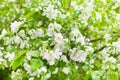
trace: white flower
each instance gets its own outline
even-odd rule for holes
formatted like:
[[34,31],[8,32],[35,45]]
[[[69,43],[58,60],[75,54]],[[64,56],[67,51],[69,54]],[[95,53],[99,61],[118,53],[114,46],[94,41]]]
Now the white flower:
[[120,20],[120,14],[116,14],[116,18],[119,22]]
[[55,33],[55,29],[57,31],[61,31],[59,30],[63,27],[61,25],[55,22],[54,23],[50,23],[48,26],[47,34],[50,36],[54,35]]
[[61,31],[59,30],[63,27],[61,25],[55,22],[54,23],[53,25],[54,27],[57,31]]
[[37,70],[30,74],[30,76],[35,76],[40,77],[41,72],[40,69],[37,69]]
[[14,41],[16,44],[20,44],[22,40],[19,36],[15,36],[14,39]]
[[52,50],[50,51],[49,52],[49,58],[48,59],[49,65],[54,65],[56,57],[56,55]]
[[10,2],[14,2],[16,0],[7,0]]
[[60,33],[55,33],[55,36],[54,41],[59,44],[62,44],[63,42],[63,35]]
[[112,46],[115,47],[116,50],[115,51],[117,55],[120,51],[120,39],[119,37],[118,41],[112,43]]
[[42,37],[44,35],[44,31],[40,28],[36,30],[35,35],[37,37]]
[[90,64],[93,64],[95,60],[93,59],[91,59],[90,62]]
[[70,34],[71,40],[76,42],[77,43],[81,43],[81,45],[85,45],[85,38],[81,33],[79,30],[80,29],[74,28],[73,28]]
[[7,32],[6,29],[3,29],[2,32],[3,37]]
[[0,39],[6,35],[7,33],[6,29],[3,29],[0,36]]
[[113,63],[116,63],[117,60],[113,57],[106,57],[105,62],[111,61],[109,62]]
[[117,67],[120,72],[120,64],[117,64]]
[[92,79],[95,80],[100,80],[100,72],[96,71],[95,70],[92,74]]
[[23,77],[22,70],[23,69],[17,69],[16,71],[12,71],[11,76],[12,80],[22,80],[23,79],[22,75]]
[[24,63],[23,68],[24,66],[24,68],[27,72],[28,73],[30,74],[31,72],[31,67],[28,63]]
[[70,69],[68,68],[63,68],[62,71],[66,74],[68,74],[70,71]]
[[76,2],[71,2],[71,6],[74,8],[75,8],[76,11],[78,8],[78,4],[77,6]]
[[106,40],[107,41],[111,40],[112,38],[110,34],[105,34],[104,37]]
[[78,44],[80,41],[81,45],[85,45],[85,37],[81,36],[77,38],[76,41]]
[[19,30],[20,24],[21,26],[22,22],[13,21],[15,22],[11,23],[10,27],[12,32],[15,33]]
[[6,59],[7,57],[8,61],[12,61],[14,59],[15,55],[14,53],[10,53],[8,52],[5,56]]
[[96,20],[100,20],[101,22],[102,18],[102,17],[100,13],[98,12],[96,12]]
[[64,60],[62,61],[68,63],[68,60],[66,56],[64,55],[62,55],[61,58],[61,60]]
[[105,4],[106,4],[106,0],[100,0]]
[[71,51],[70,58],[75,61],[84,62],[85,62],[87,55],[87,53],[86,52],[82,50],[78,50],[77,48],[73,48]]
[[75,66],[76,69],[78,69],[78,66]]
[[22,38],[26,37],[25,32],[24,30],[20,30],[18,34],[20,35],[18,36],[24,37]]
[[28,40],[25,40],[21,42],[20,45],[21,50],[22,49],[26,47],[27,48],[29,48],[30,45],[28,44]]
[[29,30],[28,34],[30,35],[32,39],[40,37],[43,37],[44,35],[44,31],[40,28],[36,30],[34,29]]
[[45,16],[51,20],[52,19],[56,19],[57,15],[59,12],[57,9],[54,9],[54,6],[50,4],[49,4],[47,8],[44,10],[43,9],[44,13],[43,11],[43,16]]
[[25,55],[27,56],[26,57],[29,62],[31,59],[31,55],[29,53]]
[[53,53],[57,56],[54,57],[57,59],[59,59],[62,54],[62,52],[60,52],[60,49],[55,49],[55,53]]
[[13,39],[13,37],[6,37],[4,38],[5,44],[6,45],[8,45],[12,43]]
[[53,60],[49,61],[48,60],[49,65],[54,65],[55,63],[55,61]]
[[86,49],[87,52],[89,52],[93,53],[94,51],[93,47],[91,46],[87,46]]
[[52,74],[56,74],[58,71],[58,66],[52,73]]
[[108,49],[103,49],[101,52],[102,56],[105,57],[105,58],[109,56],[108,52],[107,54]]
[[47,34],[50,36],[54,35],[55,31],[53,23],[51,23],[48,25]]
[[46,67],[42,67],[41,66],[40,71],[46,73],[47,71]]
[[34,80],[34,77],[31,77],[27,80]]
[[49,74],[48,72],[45,76],[46,79],[49,79],[51,76],[50,72]]
[[80,32],[77,28],[73,28],[71,32],[71,35],[76,37],[82,34]]
[[55,55],[53,51],[52,50],[48,52],[48,50],[46,49],[42,50],[41,49],[41,54],[42,58],[47,60],[49,64],[49,65],[53,65],[55,60]]
[[41,55],[43,59],[48,59],[49,55],[48,50],[46,49],[41,49],[41,52],[40,57]]
[[41,54],[42,58],[47,60],[49,64],[50,65],[54,65],[56,59],[59,59],[62,54],[59,50],[59,49],[54,50],[56,51],[51,50],[49,51],[46,49],[42,50],[41,49]]
[[64,14],[60,14],[60,18],[65,19],[67,16]]

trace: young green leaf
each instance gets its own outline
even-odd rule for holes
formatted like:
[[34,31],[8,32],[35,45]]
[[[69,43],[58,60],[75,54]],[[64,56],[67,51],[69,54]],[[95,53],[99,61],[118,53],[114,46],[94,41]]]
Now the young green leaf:
[[16,70],[23,62],[25,58],[25,56],[26,50],[23,50],[19,52],[15,57],[11,64],[13,70]]

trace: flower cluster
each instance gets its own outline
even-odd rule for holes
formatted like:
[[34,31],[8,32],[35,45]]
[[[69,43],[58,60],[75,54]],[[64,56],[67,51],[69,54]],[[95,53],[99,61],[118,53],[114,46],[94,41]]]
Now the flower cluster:
[[57,80],[73,80],[71,79],[78,80],[119,80],[120,78],[120,26],[120,0],[19,0],[4,0],[0,2],[0,79],[5,80]]

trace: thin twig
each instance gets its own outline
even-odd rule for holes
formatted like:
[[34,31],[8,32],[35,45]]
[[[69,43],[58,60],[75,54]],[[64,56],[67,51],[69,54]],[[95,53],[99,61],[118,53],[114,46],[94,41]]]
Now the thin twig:
[[100,48],[94,51],[94,53],[96,53],[104,49],[106,46],[105,45]]
[[103,38],[94,38],[96,39],[91,39],[90,42],[95,42],[101,40]]

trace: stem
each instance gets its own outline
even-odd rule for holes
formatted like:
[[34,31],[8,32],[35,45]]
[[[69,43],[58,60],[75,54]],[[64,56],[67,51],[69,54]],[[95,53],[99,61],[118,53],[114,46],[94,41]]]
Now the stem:
[[99,49],[95,50],[94,53],[96,53],[104,49],[106,46],[105,45]]
[[95,42],[101,40],[103,38],[94,38],[96,39],[91,39],[90,42]]

